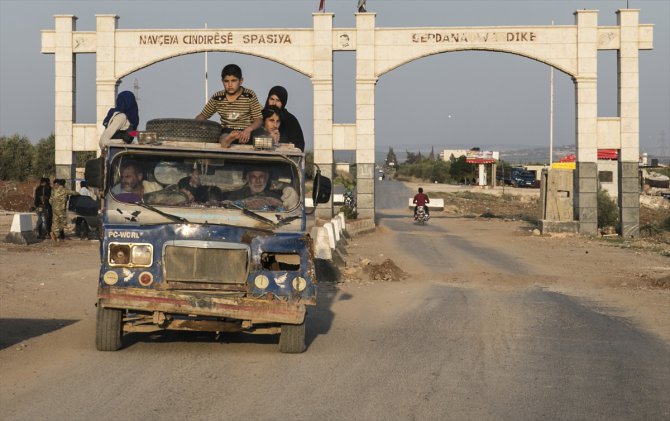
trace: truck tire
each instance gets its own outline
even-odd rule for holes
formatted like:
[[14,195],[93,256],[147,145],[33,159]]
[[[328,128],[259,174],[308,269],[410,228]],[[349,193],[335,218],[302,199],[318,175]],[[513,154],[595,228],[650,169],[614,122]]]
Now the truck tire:
[[158,141],[204,142],[207,143],[218,143],[222,128],[218,123],[207,120],[184,119],[178,118],[160,118],[149,120],[146,124],[146,132],[156,132]]
[[100,351],[114,351],[119,350],[122,346],[122,311],[117,309],[104,308],[99,303],[97,307],[96,332],[96,348]]
[[279,350],[283,353],[300,353],[304,352],[306,348],[305,343],[305,321],[301,324],[297,325],[282,324],[279,342]]

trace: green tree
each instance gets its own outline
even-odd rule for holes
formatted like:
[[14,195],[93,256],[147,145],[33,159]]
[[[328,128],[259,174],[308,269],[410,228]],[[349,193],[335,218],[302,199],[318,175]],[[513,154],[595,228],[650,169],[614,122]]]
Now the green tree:
[[305,176],[306,180],[311,180],[314,178],[315,174],[315,166],[311,164],[315,163],[314,162],[314,155],[313,151],[309,150],[305,152]]
[[465,156],[461,156],[451,163],[449,173],[452,179],[458,182],[467,180],[471,180],[474,176],[475,171],[473,164],[467,164]]
[[25,181],[33,172],[33,159],[35,152],[34,147],[26,137],[16,134],[10,137],[0,137],[0,180],[8,180]]
[[603,228],[609,226],[617,227],[619,222],[618,209],[617,205],[610,197],[607,191],[599,188],[597,192],[597,222],[598,228]]
[[434,149],[433,145],[427,159],[431,161],[435,161],[435,155]]
[[33,165],[33,175],[37,177],[51,177],[55,176],[55,137],[52,133],[49,137],[40,140],[35,147],[35,155]]
[[398,165],[397,158],[393,150],[394,149],[390,147],[386,157],[385,164],[386,166],[397,167]]

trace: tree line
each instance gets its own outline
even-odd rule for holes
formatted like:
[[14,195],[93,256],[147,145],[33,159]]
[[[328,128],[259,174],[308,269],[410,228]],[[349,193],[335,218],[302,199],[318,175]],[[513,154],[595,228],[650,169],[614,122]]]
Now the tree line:
[[392,172],[395,177],[413,177],[418,178],[432,182],[445,183],[466,183],[471,182],[475,179],[477,172],[476,165],[467,163],[465,155],[457,158],[452,155],[448,160],[443,160],[436,156],[433,149],[425,158],[420,152],[414,153],[406,151],[406,160],[402,163],[398,163],[396,156],[392,148],[390,148],[384,165],[384,170],[387,174]]
[[[30,179],[37,179],[43,177],[53,178],[56,174],[55,159],[55,136],[52,134],[46,138],[42,138],[34,146],[27,137],[16,134],[11,136],[0,136],[0,180],[24,181]],[[86,161],[96,156],[95,152],[75,152],[75,159],[78,167],[84,167]]]

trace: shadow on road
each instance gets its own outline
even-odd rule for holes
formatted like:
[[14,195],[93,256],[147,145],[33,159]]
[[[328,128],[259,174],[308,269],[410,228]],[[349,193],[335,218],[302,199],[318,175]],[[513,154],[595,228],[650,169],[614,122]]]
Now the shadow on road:
[[0,349],[6,348],[31,338],[55,331],[72,324],[79,320],[49,319],[28,319],[2,318],[0,321]]

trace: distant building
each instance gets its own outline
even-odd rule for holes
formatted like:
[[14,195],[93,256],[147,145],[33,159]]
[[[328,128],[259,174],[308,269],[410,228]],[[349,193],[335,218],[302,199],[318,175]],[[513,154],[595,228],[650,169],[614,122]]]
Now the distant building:
[[452,155],[457,159],[463,155],[469,159],[491,159],[497,161],[499,160],[499,151],[476,151],[464,149],[446,149],[439,153],[439,159],[445,161],[449,161]]

